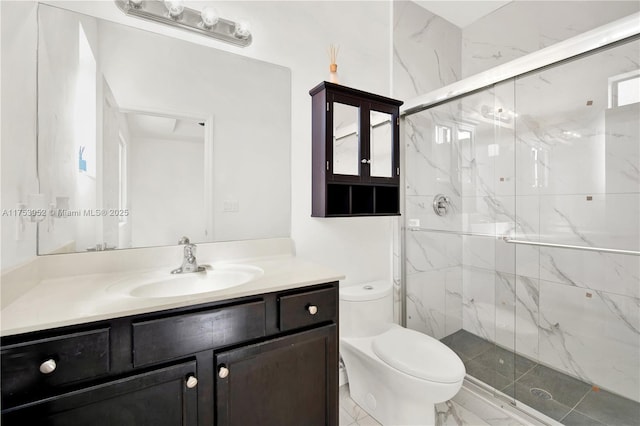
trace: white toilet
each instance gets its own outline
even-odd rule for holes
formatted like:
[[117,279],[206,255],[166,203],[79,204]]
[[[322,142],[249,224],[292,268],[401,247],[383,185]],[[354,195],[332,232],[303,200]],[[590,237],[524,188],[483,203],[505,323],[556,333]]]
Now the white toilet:
[[408,425],[435,425],[435,404],[451,399],[461,388],[466,372],[463,363],[455,353],[441,342],[422,333],[404,328],[392,322],[393,316],[392,283],[381,281],[340,288],[340,352],[346,368],[351,398],[374,418],[385,426]]

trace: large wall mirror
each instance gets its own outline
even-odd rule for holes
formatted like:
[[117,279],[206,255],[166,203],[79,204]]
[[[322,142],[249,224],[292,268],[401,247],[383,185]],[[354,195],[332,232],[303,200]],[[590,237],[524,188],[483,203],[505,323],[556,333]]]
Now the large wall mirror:
[[38,254],[46,254],[156,246],[176,244],[181,235],[190,236],[192,243],[282,237],[290,235],[290,198],[291,72],[286,68],[51,6],[40,4],[38,12],[38,168],[42,206],[49,212],[38,224]]

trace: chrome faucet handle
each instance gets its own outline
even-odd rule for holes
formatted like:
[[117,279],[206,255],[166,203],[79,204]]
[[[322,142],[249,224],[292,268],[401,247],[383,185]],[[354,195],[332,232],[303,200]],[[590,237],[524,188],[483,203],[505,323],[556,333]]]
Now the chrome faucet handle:
[[196,256],[195,258],[196,250],[196,246],[192,244],[188,243],[187,242],[184,248],[184,258],[186,262],[190,264],[194,264],[196,261]]
[[182,266],[178,268],[171,271],[171,274],[177,274],[197,272],[201,272],[205,271],[205,267],[197,265],[196,252],[197,246],[191,243],[188,237],[184,236],[177,242],[181,245],[184,245],[183,252],[183,261]]

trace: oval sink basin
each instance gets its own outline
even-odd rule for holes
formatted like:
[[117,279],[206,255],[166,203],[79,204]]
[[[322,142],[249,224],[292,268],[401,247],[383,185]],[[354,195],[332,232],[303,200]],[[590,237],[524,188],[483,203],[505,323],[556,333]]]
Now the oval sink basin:
[[248,265],[236,265],[229,264],[217,266],[202,272],[170,275],[169,273],[152,273],[128,278],[110,286],[107,291],[123,293],[133,297],[148,298],[176,297],[217,291],[242,285],[254,279],[263,274],[263,269]]

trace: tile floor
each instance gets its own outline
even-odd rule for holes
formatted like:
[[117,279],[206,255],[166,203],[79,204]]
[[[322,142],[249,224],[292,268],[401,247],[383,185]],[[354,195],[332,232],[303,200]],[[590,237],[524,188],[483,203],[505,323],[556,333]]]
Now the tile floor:
[[[616,395],[602,390],[594,390],[591,385],[497,346],[463,329],[441,340],[461,357],[469,375],[518,400],[551,418],[569,426],[601,426],[605,425],[626,426],[640,426],[640,403]],[[531,389],[541,389],[537,396],[532,393]]]
[[[520,426],[524,425],[531,426],[542,426],[543,424],[527,416],[513,415],[481,398],[464,387],[452,400],[436,405],[436,426]],[[348,384],[340,387],[340,409],[339,426],[372,425],[380,425],[377,421],[370,416],[350,398]]]
[[339,413],[339,426],[376,426],[381,425],[370,416],[350,398],[348,384],[347,384],[340,387],[339,392],[339,404],[340,408]]

